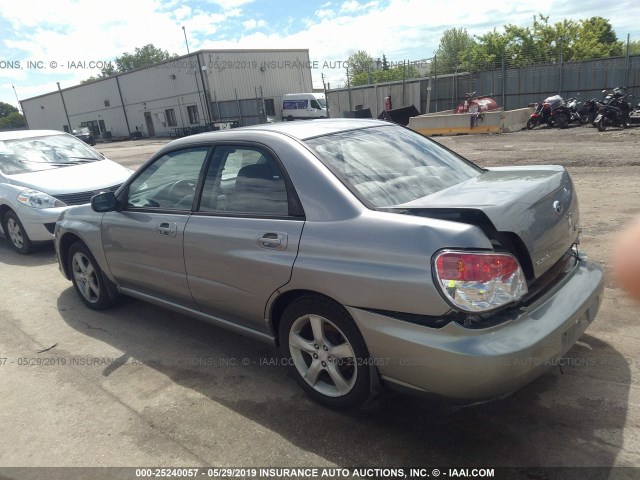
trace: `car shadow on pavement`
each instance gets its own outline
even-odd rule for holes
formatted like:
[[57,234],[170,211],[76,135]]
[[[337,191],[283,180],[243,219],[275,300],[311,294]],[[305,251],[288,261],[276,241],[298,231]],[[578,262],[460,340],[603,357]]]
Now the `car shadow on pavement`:
[[[154,438],[168,436],[189,449],[203,464],[309,466],[311,459],[319,457],[341,467],[365,466],[512,467],[575,466],[612,467],[622,449],[631,374],[628,360],[606,343],[585,333],[560,364],[527,387],[504,399],[466,408],[386,390],[359,410],[345,412],[333,411],[311,402],[278,361],[280,357],[275,348],[131,298],[112,309],[100,312],[89,311],[69,287],[58,297],[58,308],[65,322],[76,331],[110,345],[123,354],[106,366],[76,366],[83,371],[68,381],[107,384],[109,393],[128,400],[148,424],[163,434],[140,431],[139,426],[126,433],[152,448]],[[249,420],[236,430],[232,419],[220,419],[228,409]],[[265,430],[276,433],[280,442],[265,441]],[[56,349],[58,355],[75,356],[61,343]],[[291,453],[289,443],[309,454],[301,457]]]
[[53,242],[48,242],[34,247],[34,251],[26,256],[19,253],[10,245],[10,241],[0,232],[0,263],[19,266],[39,266],[57,263]]

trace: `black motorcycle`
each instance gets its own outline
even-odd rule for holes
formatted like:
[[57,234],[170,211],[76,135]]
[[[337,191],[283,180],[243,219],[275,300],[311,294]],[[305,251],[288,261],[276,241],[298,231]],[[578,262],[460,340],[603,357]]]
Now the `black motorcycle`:
[[609,93],[603,91],[605,95],[594,122],[599,131],[605,131],[607,127],[611,126],[627,128],[630,121],[630,113],[632,109],[631,105],[626,100],[627,96],[622,88],[617,87]]
[[603,104],[599,101],[594,98],[590,99],[591,100],[586,100],[584,104],[584,108],[586,112],[587,118],[588,123],[591,123],[595,128],[595,120],[598,114],[599,110]]

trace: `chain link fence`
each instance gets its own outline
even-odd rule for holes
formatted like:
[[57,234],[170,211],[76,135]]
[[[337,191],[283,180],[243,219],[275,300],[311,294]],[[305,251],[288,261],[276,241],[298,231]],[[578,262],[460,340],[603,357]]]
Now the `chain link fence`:
[[559,94],[566,98],[577,96],[582,100],[602,97],[602,90],[617,87],[626,87],[628,93],[635,97],[640,97],[640,55],[629,55],[577,62],[564,62],[560,53],[556,60],[537,63],[532,61],[504,57],[478,63],[467,62],[459,65],[445,65],[436,57],[429,59],[430,65],[429,71],[422,77],[392,82],[334,89],[327,92],[330,117],[341,117],[343,112],[369,108],[374,116],[378,116],[384,108],[385,97],[389,97],[393,109],[413,105],[423,114],[454,109],[467,92],[493,97],[505,110],[522,108],[552,95]]

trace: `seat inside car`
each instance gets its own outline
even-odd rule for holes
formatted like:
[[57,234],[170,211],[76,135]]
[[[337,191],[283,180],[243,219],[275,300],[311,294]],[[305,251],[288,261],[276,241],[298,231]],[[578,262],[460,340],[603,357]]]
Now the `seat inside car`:
[[239,170],[233,190],[228,193],[226,209],[230,211],[263,213],[287,215],[288,211],[286,189],[283,179],[279,175],[275,175],[268,160],[264,163],[258,163],[244,166]]

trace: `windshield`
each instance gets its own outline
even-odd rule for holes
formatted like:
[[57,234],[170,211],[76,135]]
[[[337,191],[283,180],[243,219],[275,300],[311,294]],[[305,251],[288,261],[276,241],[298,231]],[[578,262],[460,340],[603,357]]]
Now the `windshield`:
[[63,134],[16,139],[11,139],[0,141],[0,171],[6,175],[10,175],[45,170],[103,160],[103,156],[89,147],[82,141],[70,135]]
[[416,200],[480,175],[483,170],[424,137],[405,128],[389,126],[349,131],[315,138],[306,141],[323,163],[366,205],[376,208],[395,206]]
[[326,108],[326,99],[324,98],[316,98],[317,101],[322,108]]

